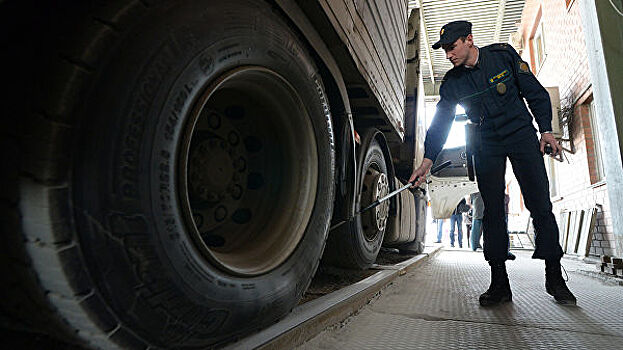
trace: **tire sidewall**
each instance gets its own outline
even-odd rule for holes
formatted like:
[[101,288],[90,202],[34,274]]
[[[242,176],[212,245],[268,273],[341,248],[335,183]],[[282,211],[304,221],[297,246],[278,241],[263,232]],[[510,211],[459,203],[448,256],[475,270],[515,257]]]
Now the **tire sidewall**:
[[[195,276],[191,271],[195,269],[210,270],[204,260],[198,257],[191,241],[187,239],[180,209],[181,205],[177,196],[168,196],[165,188],[177,188],[176,167],[171,165],[179,163],[179,146],[186,120],[178,119],[172,123],[172,114],[187,115],[193,107],[193,97],[200,94],[201,87],[208,85],[214,78],[236,67],[247,65],[255,65],[281,72],[283,77],[298,89],[308,106],[309,114],[315,116],[324,115],[324,111],[319,108],[323,102],[317,90],[311,89],[307,78],[316,79],[313,67],[307,65],[297,57],[292,57],[297,63],[296,67],[284,67],[275,63],[270,56],[264,54],[255,48],[250,48],[244,60],[237,57],[216,58],[221,47],[246,40],[241,37],[232,37],[208,48],[195,56],[179,77],[171,89],[157,123],[159,127],[155,130],[154,145],[161,146],[160,152],[153,152],[151,160],[150,182],[151,204],[153,208],[152,217],[160,219],[155,221],[156,229],[162,247],[166,247],[166,253],[176,270],[175,276],[186,275],[185,283],[192,285],[201,301],[209,291],[216,300],[226,300],[231,293],[229,287],[213,289],[212,283],[207,282],[204,276]],[[280,277],[281,288],[294,282],[287,279],[308,268],[319,251],[307,249],[297,249],[289,259],[289,263],[260,278],[236,278],[218,270],[213,271],[207,280],[215,278],[217,285],[230,284],[255,284],[255,291],[247,294],[255,294],[265,280],[270,279],[272,275]],[[304,236],[301,246],[306,246],[311,241],[320,241],[324,239],[323,227],[327,226],[317,219],[324,216],[318,215],[323,205],[315,208],[309,227]],[[328,153],[326,141],[329,135],[317,132],[315,136],[322,155]],[[330,177],[326,167],[318,170],[325,173],[319,175],[319,182],[325,182]],[[322,130],[324,119],[317,118],[313,121],[315,131]],[[279,293],[280,288],[275,289],[273,283],[268,283],[266,292]],[[188,266],[175,264],[179,260],[197,264],[188,270]],[[180,100],[184,100],[183,109],[178,113],[174,112]],[[192,259],[186,259],[186,254],[192,250]],[[205,62],[214,62],[213,67],[205,66]],[[292,270],[292,263],[301,269],[297,271]],[[165,218],[175,218],[174,224]],[[247,41],[244,45],[253,45],[252,41]],[[325,123],[323,132],[328,130]],[[280,50],[276,54],[286,54]]]
[[[333,204],[334,152],[329,113],[320,78],[303,45],[271,8],[253,1],[233,1],[203,9],[193,4],[180,4],[163,9],[142,27],[156,27],[157,19],[167,18],[165,28],[154,29],[153,35],[146,35],[146,29],[136,31],[137,38],[145,38],[131,54],[125,55],[125,62],[140,61],[142,68],[136,72],[118,66],[110,70],[112,82],[122,74],[129,74],[126,81],[133,81],[131,92],[114,104],[124,112],[110,115],[107,107],[98,113],[96,104],[88,107],[94,128],[81,143],[83,161],[98,153],[103,158],[93,169],[83,165],[75,177],[76,189],[90,190],[88,195],[77,195],[78,223],[85,255],[93,254],[90,260],[94,276],[115,312],[123,314],[123,302],[118,301],[128,292],[119,290],[120,286],[129,289],[156,280],[176,290],[176,305],[197,305],[213,316],[207,318],[215,324],[205,331],[218,337],[267,324],[294,307],[307,286],[324,246]],[[295,88],[304,102],[314,130],[319,158],[317,195],[308,226],[298,247],[284,263],[269,273],[251,278],[242,278],[230,275],[216,268],[203,258],[185,230],[178,191],[177,167],[180,143],[188,115],[204,88],[225,72],[245,65],[261,66],[278,73]],[[118,260],[97,252],[103,246],[110,246],[115,239],[125,240],[130,232],[142,238],[141,244],[115,246],[115,257],[126,254],[129,258]],[[106,284],[102,269],[93,267],[109,264],[126,279],[115,286]],[[110,82],[107,87],[95,89],[101,100],[114,99],[115,86]],[[112,238],[103,237],[94,226],[87,223],[87,218],[96,218]],[[139,313],[122,317],[138,324],[143,316]],[[106,181],[107,186],[97,186],[96,181]],[[152,48],[145,54],[140,52],[141,48]],[[160,263],[143,263],[156,258]],[[90,175],[104,174],[94,180]]]

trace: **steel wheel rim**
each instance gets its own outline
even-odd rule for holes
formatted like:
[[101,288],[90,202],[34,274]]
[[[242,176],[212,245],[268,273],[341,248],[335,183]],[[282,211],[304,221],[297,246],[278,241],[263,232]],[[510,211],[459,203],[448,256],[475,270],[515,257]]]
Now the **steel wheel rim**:
[[[362,199],[360,207],[363,208],[371,204],[375,201],[383,197],[389,193],[389,185],[387,175],[382,172],[377,164],[372,163],[364,173],[362,193]],[[389,209],[389,201],[385,201],[362,215],[362,228],[365,239],[369,241],[374,241],[378,235],[385,231]]]
[[248,66],[227,72],[206,88],[188,119],[186,132],[180,145],[178,172],[182,205],[187,231],[199,252],[211,263],[229,274],[250,277],[270,272],[286,261],[302,240],[313,210],[317,191],[318,175],[318,161],[317,146],[310,118],[298,93],[286,80],[274,71],[262,67]]

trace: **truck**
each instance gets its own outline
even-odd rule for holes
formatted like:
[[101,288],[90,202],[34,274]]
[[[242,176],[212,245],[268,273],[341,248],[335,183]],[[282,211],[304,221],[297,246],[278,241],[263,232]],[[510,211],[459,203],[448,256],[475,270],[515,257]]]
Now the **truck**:
[[[12,88],[7,92],[2,137],[5,164],[0,202],[2,207],[2,326],[40,332],[89,348],[203,348],[223,345],[279,320],[298,304],[320,263],[361,270],[373,265],[381,245],[419,253],[424,247],[427,199],[422,191],[404,192],[361,216],[354,213],[403,184],[423,155],[424,127],[422,81],[419,75],[419,15],[416,8],[409,17],[407,1],[339,0],[201,0],[22,1],[0,1],[6,77]],[[455,171],[461,167],[461,151],[455,154]],[[332,224],[344,220],[349,223],[331,231]]]

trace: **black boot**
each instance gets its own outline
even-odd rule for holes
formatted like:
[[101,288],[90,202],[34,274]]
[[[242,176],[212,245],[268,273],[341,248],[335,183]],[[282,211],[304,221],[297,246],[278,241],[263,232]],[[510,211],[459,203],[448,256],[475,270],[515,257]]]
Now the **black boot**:
[[560,260],[545,260],[546,270],[546,280],[545,284],[547,293],[553,296],[558,304],[565,304],[576,305],[576,298],[568,288],[562,276]]
[[481,306],[492,306],[504,302],[512,301],[512,295],[508,278],[505,266],[505,262],[496,262],[490,261],[489,263],[491,267],[491,284],[488,290],[480,296],[479,301]]

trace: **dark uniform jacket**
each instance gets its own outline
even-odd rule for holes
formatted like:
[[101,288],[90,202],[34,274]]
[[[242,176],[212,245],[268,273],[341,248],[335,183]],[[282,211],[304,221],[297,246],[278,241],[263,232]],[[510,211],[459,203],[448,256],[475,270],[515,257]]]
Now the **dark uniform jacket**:
[[493,44],[479,49],[478,61],[474,67],[468,68],[462,66],[456,67],[447,72],[440,88],[440,98],[435,116],[427,133],[425,144],[425,157],[434,161],[444,144],[455,116],[456,105],[460,104],[465,110],[470,120],[481,125],[483,140],[511,140],[519,135],[518,131],[529,129],[534,133],[533,118],[524,101],[526,100],[536,120],[540,132],[551,131],[552,114],[549,95],[514,49],[509,44]]

